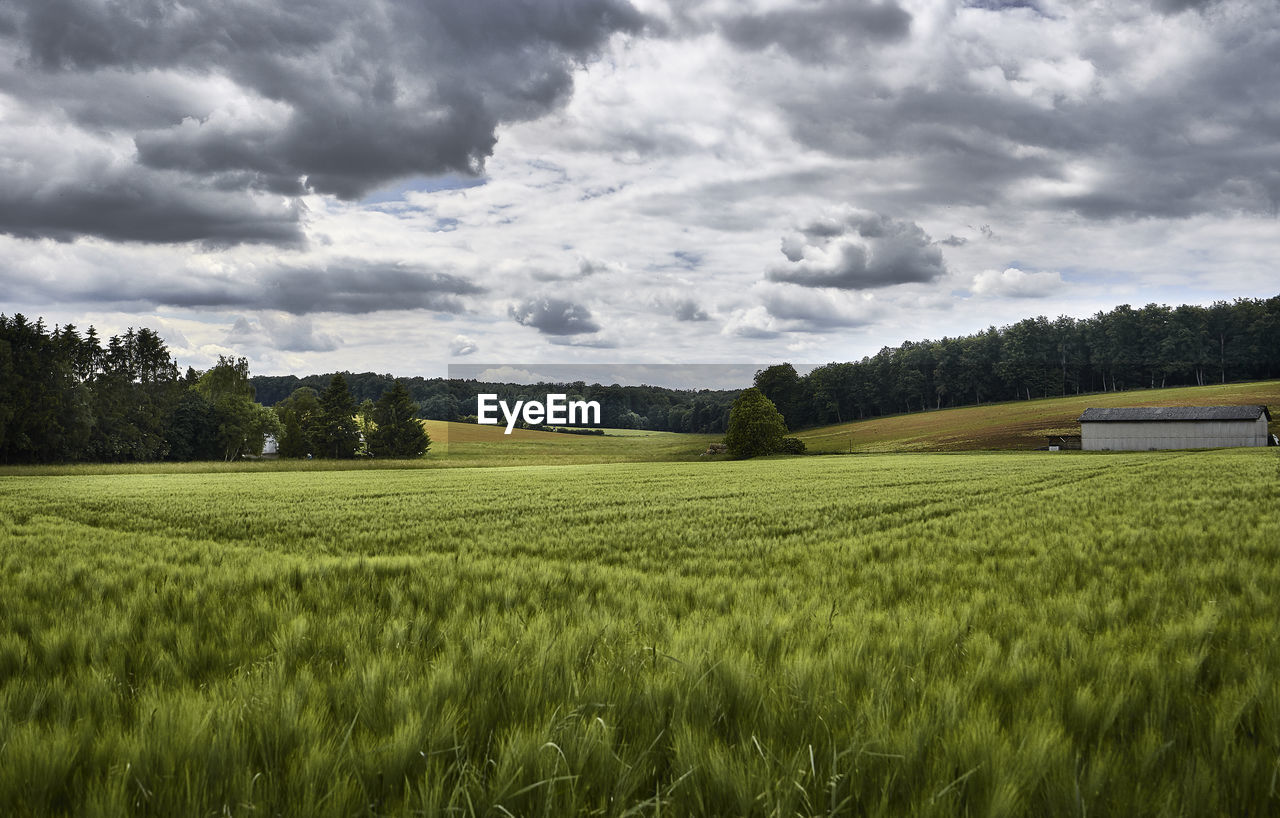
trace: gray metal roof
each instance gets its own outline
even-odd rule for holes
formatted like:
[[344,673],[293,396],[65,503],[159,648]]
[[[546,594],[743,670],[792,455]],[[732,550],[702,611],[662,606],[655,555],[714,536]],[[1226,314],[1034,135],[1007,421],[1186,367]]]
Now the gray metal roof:
[[1260,405],[1191,407],[1187,406],[1155,407],[1089,408],[1078,418],[1079,422],[1133,422],[1137,421],[1154,422],[1193,421],[1256,421],[1261,415],[1271,419],[1267,407]]

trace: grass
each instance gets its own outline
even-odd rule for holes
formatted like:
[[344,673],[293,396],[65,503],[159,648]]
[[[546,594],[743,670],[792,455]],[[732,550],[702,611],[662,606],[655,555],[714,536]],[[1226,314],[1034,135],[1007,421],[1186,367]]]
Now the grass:
[[1274,623],[1280,596],[1280,473],[1274,449],[1200,453],[888,455],[755,461],[350,472],[87,474],[0,477],[0,812],[17,815],[1043,815],[1054,816],[1256,815],[1280,813],[1280,641]]
[[[906,414],[804,430],[797,434],[813,453],[866,452],[1032,450],[1045,447],[1049,435],[1081,433],[1077,419],[1089,407],[1258,404],[1280,406],[1280,381],[1258,382],[1108,393],[1010,402]],[[1280,433],[1280,413],[1271,430]]]

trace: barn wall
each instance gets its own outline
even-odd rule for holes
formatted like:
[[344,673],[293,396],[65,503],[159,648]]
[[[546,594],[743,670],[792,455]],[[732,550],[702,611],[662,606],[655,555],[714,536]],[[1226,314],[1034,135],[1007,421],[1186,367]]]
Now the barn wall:
[[1081,422],[1082,448],[1086,450],[1140,450],[1267,446],[1267,421],[1263,415],[1256,421],[1116,422]]

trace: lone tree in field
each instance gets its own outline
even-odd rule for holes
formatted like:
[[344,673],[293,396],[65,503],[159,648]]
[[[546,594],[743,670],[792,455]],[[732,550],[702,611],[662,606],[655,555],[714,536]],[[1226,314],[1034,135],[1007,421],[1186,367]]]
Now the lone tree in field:
[[753,387],[745,390],[732,406],[725,438],[725,443],[731,456],[742,459],[781,452],[783,438],[787,431],[783,418],[773,403],[758,389]]
[[408,458],[419,457],[428,450],[431,442],[429,436],[417,418],[419,407],[412,400],[407,390],[400,381],[396,380],[391,388],[385,391],[373,407],[372,419],[375,426],[370,433],[368,442],[370,453],[378,457]]

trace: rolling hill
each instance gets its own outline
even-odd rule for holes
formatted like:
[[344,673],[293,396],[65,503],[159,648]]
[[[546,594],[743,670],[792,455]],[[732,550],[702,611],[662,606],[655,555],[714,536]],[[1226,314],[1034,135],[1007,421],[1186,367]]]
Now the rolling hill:
[[580,435],[518,429],[506,436],[503,427],[430,420],[422,422],[433,440],[428,460],[437,460],[443,465],[565,465],[579,463],[635,462],[697,459],[710,443],[720,441],[721,435],[689,434],[654,431],[610,429],[603,435]]
[[[1089,407],[1258,404],[1280,406],[1280,381],[1269,381],[1094,394],[1002,403],[907,414],[834,425],[796,432],[812,453],[861,452],[934,452],[1000,450],[1033,450],[1045,446],[1048,434],[1079,434],[1078,416]],[[1273,422],[1271,430],[1275,433],[1280,423]]]

